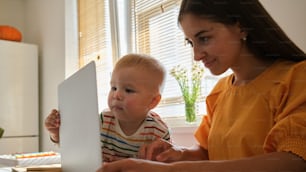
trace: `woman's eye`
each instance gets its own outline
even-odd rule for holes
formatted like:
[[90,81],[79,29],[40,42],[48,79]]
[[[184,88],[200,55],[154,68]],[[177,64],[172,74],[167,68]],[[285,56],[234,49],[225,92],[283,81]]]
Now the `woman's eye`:
[[189,46],[193,47],[193,44],[190,40],[186,39],[185,41],[185,45],[191,45]]
[[209,41],[209,37],[205,36],[201,37],[198,38],[200,43],[207,43]]

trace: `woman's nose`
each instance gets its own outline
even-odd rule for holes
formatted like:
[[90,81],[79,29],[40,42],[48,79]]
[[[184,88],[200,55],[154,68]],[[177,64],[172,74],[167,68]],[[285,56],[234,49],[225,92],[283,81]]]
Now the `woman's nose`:
[[196,61],[200,61],[205,60],[206,56],[207,58],[207,53],[206,48],[202,47],[204,46],[199,46],[195,45],[193,48],[193,52],[194,60]]
[[194,60],[196,61],[200,61],[202,59],[202,55],[201,48],[199,46],[195,45],[193,47],[193,52]]

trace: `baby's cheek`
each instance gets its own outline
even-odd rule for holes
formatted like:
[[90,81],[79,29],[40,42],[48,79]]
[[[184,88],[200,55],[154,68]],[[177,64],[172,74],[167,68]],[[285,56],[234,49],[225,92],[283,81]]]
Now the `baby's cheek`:
[[129,100],[130,101],[125,101],[125,103],[124,103],[126,108],[131,108],[132,107],[133,108],[137,106],[138,106],[138,105],[137,101]]

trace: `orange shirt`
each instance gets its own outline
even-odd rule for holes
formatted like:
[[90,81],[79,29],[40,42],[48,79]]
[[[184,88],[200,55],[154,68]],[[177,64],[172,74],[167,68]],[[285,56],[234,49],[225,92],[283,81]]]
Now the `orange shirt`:
[[207,109],[207,115],[203,117],[202,123],[196,131],[195,136],[203,148],[207,149],[211,160],[226,160],[252,156],[270,152],[283,151],[292,152],[300,156],[306,161],[306,61],[297,63],[285,61],[277,61],[270,67],[256,78],[243,86],[232,86],[233,75],[221,79],[206,99]]

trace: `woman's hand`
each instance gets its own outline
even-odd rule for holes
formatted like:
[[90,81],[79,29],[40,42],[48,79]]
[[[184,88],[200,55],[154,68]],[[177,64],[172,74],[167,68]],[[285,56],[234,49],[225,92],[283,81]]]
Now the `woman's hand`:
[[172,145],[171,143],[167,141],[162,139],[159,139],[149,144],[145,145],[142,146],[139,151],[138,158],[163,162],[171,162],[178,161],[182,159],[183,148]]
[[136,159],[132,159],[128,158],[130,159],[125,159],[109,163],[104,163],[101,168],[98,169],[97,172],[142,172],[161,172],[161,171],[165,172],[169,171],[170,167],[170,164],[162,163],[154,161],[144,160]]
[[193,147],[187,148],[176,146],[167,141],[162,139],[158,139],[150,144],[145,145],[141,147],[138,156],[138,158],[149,160],[152,160],[162,162],[173,162],[187,160],[193,160],[191,161],[200,160],[208,160],[208,151],[200,146],[198,145],[194,145]]
[[233,160],[209,161],[210,160],[192,161],[184,161],[172,163],[165,163],[153,161],[136,159],[125,159],[117,161],[110,163],[106,163],[96,172],[173,172],[182,171],[187,172],[212,171],[217,172],[240,171],[263,171],[267,172],[282,171],[298,172],[305,171],[306,165],[305,160],[298,156],[291,153],[285,152],[274,152],[256,156]]

